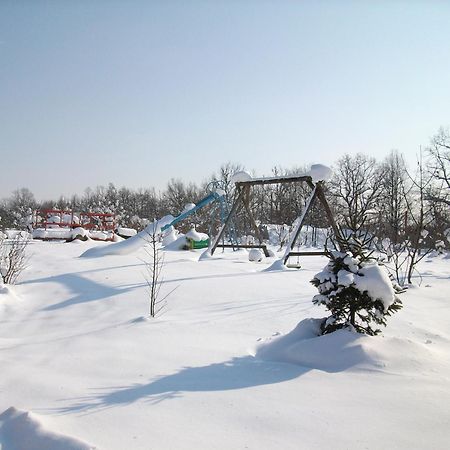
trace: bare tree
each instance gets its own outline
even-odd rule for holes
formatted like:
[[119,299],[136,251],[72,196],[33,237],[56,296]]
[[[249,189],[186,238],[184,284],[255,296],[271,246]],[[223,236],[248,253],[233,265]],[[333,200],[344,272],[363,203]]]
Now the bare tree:
[[405,210],[404,222],[397,242],[394,242],[389,239],[383,239],[379,245],[379,249],[386,253],[396,279],[400,285],[404,285],[405,282],[412,283],[412,276],[417,270],[417,266],[434,248],[433,239],[428,230],[432,224],[433,218],[430,202],[426,199],[426,193],[429,189],[432,179],[431,175],[425,171],[421,155],[420,154],[415,174],[411,174],[407,171],[409,179],[408,186],[405,182],[401,185],[402,189],[403,200],[405,204]]
[[354,156],[345,155],[338,161],[334,171],[334,176],[329,185],[331,194],[335,197],[336,207],[343,222],[348,229],[355,233],[368,225],[370,215],[374,210],[378,202],[381,191],[381,178],[375,159],[360,153]]
[[0,236],[0,281],[6,284],[15,284],[19,276],[26,267],[27,263],[26,249],[29,241],[18,234],[14,239],[7,239]]
[[437,134],[432,139],[430,147],[428,149],[428,153],[430,157],[430,172],[435,182],[428,191],[427,195],[429,199],[450,206],[450,133],[448,129],[440,128]]
[[235,173],[245,170],[243,165],[230,162],[226,162],[220,166],[218,175],[213,175],[213,180],[219,181],[221,189],[224,191],[226,200],[229,204],[231,201],[232,192],[234,189],[234,184],[232,181],[233,176]]
[[146,268],[146,276],[145,276],[148,287],[149,303],[149,317],[155,317],[162,311],[166,304],[166,298],[179,286],[177,286],[165,295],[161,297],[160,292],[163,281],[162,273],[164,266],[164,254],[160,247],[160,234],[158,224],[159,223],[155,220],[153,224],[153,228],[147,233],[146,240],[149,245],[145,249],[148,259],[143,261]]
[[292,225],[283,224],[281,225],[273,225],[273,230],[277,238],[277,242],[279,245],[278,251],[281,251],[282,249],[286,244],[289,240],[293,227]]
[[407,206],[407,214],[408,222],[405,228],[409,236],[407,248],[408,257],[407,264],[407,277],[408,283],[412,283],[412,276],[418,263],[429,253],[433,250],[434,246],[430,244],[428,228],[432,221],[432,217],[429,204],[426,198],[426,194],[432,181],[432,177],[425,172],[421,153],[417,165],[416,172],[413,176],[407,173],[412,183],[411,189],[414,191],[412,197],[405,192],[405,198]]
[[433,216],[433,227],[431,231],[436,241],[446,242],[448,231],[450,228],[450,130],[441,128],[436,135],[432,138],[430,147],[427,148],[428,157],[428,172],[432,178],[432,182],[426,192],[426,198],[430,204]]
[[407,202],[405,196],[407,181],[407,175],[406,166],[402,155],[394,149],[386,159],[382,162],[381,167],[382,176],[381,181],[380,199],[378,207],[379,212],[378,229],[377,235],[381,237],[387,238],[395,245],[399,242],[404,226],[405,217],[407,212]]

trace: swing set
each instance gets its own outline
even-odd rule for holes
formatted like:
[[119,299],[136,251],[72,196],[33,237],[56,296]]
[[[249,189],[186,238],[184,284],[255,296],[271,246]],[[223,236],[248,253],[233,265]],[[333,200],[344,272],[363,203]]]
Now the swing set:
[[[246,181],[239,181],[235,183],[236,189],[236,195],[232,207],[211,247],[211,254],[213,254],[217,248],[231,248],[235,249],[240,248],[257,248],[262,249],[266,257],[270,256],[269,252],[266,245],[263,241],[261,233],[256,223],[250,207],[250,203],[251,187],[272,184],[306,183],[312,190],[307,200],[304,208],[298,219],[297,225],[286,248],[283,258],[283,264],[287,264],[290,257],[326,255],[328,251],[293,251],[308,214],[317,198],[323,208],[337,241],[338,245],[340,244],[340,233],[324,191],[324,181],[313,181],[312,177],[308,175],[290,176],[274,177],[252,178]],[[227,227],[243,206],[259,244],[247,244],[229,243],[221,242]]]

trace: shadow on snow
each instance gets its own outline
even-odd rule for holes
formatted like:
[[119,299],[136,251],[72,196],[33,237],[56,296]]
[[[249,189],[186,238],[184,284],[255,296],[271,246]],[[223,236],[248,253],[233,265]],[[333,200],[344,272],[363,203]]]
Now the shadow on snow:
[[103,389],[94,395],[80,398],[73,405],[57,409],[61,413],[72,413],[112,407],[131,404],[139,400],[144,400],[154,403],[181,396],[183,392],[206,392],[242,389],[265,385],[278,383],[299,377],[312,369],[294,365],[260,360],[249,355],[235,358],[221,363],[214,363],[206,366],[182,368],[179,372],[159,378],[144,384],[137,383],[127,386],[116,387],[111,390]]
[[59,309],[77,304],[100,300],[122,294],[134,289],[141,285],[133,285],[126,287],[118,288],[109,286],[83,277],[77,274],[71,273],[63,274],[22,283],[23,284],[52,282],[61,284],[67,287],[75,295],[68,299],[61,302],[50,305],[41,309],[41,311],[50,311]]

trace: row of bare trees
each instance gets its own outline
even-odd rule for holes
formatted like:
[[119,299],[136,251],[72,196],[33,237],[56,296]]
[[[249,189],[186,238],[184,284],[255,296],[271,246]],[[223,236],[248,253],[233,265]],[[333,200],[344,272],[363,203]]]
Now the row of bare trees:
[[[334,177],[327,185],[329,199],[342,226],[353,231],[362,230],[371,232],[381,240],[388,240],[393,247],[408,241],[418,248],[434,247],[435,243],[441,241],[448,246],[447,235],[449,229],[450,189],[450,134],[442,128],[432,139],[430,145],[419,156],[416,167],[407,168],[402,155],[394,150],[382,161],[378,162],[370,156],[363,154],[342,156],[333,166]],[[82,196],[76,196],[38,203],[28,188],[15,191],[11,197],[0,203],[0,229],[11,227],[25,227],[24,217],[34,208],[49,208],[101,212],[115,212],[121,225],[141,228],[147,219],[151,220],[169,214],[177,215],[187,203],[195,203],[206,195],[207,182],[197,185],[172,178],[164,191],[158,192],[153,188],[133,190],[125,187],[118,188],[111,183],[107,186],[99,186],[94,189],[88,188]],[[300,184],[262,186],[254,189],[250,207],[260,224],[292,224],[304,205],[309,193],[309,187]],[[228,203],[232,200],[233,191],[232,174],[244,168],[240,165],[228,163],[221,166],[218,172],[209,178],[220,183]],[[188,220],[186,227],[193,221],[202,231],[209,232],[211,223],[210,209],[206,208]],[[322,211],[317,207],[309,218],[309,224],[316,227],[326,227],[327,223]],[[269,175],[278,176],[304,172],[308,168],[300,167],[285,169],[276,166]],[[247,225],[243,218],[243,229]]]

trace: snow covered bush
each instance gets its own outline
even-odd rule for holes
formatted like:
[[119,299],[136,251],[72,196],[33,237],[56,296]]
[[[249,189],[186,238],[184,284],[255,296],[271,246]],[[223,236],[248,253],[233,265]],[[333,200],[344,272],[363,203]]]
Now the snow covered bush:
[[391,281],[384,267],[379,265],[375,259],[366,253],[356,239],[346,252],[333,251],[329,255],[329,262],[323,270],[315,275],[311,283],[318,288],[319,292],[313,299],[313,303],[317,305],[324,305],[332,314],[322,322],[321,328],[322,334],[327,334],[343,328],[347,328],[360,333],[371,335],[377,335],[381,330],[373,327],[373,324],[386,326],[386,318],[400,309],[402,305],[396,294]]

